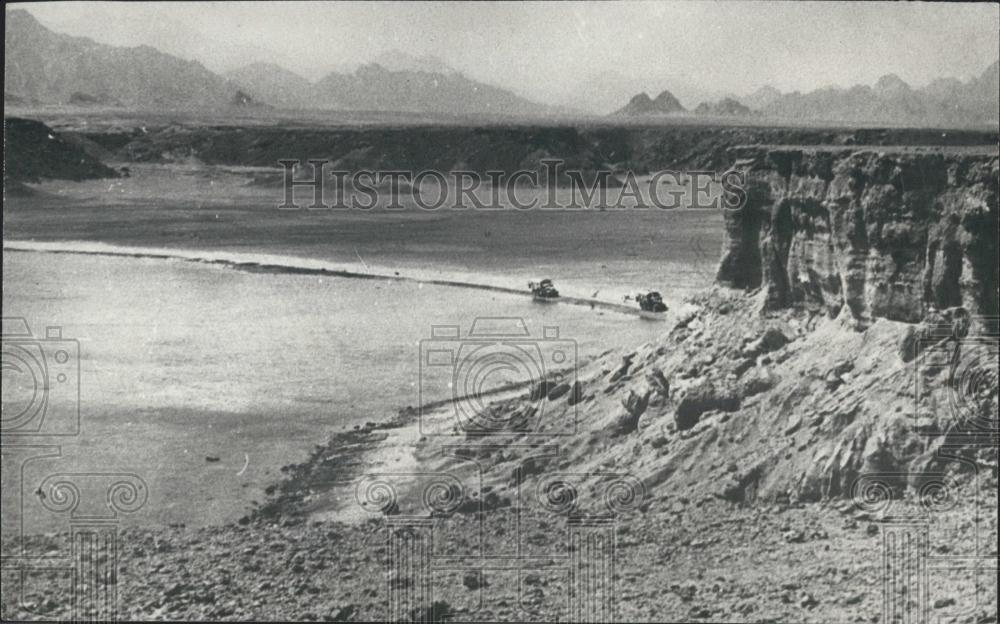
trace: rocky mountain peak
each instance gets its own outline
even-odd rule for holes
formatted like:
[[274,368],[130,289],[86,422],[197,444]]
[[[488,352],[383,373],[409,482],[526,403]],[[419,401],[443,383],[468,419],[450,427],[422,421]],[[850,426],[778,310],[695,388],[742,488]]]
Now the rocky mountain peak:
[[911,90],[909,84],[904,81],[896,74],[887,74],[879,78],[875,85],[874,90],[878,92],[886,93],[907,92]]
[[651,99],[647,92],[643,92],[633,96],[626,106],[615,113],[618,115],[624,115],[635,116],[669,114],[683,112],[686,110],[674,96],[668,91],[664,90],[655,99]]
[[656,98],[653,103],[659,112],[667,113],[682,112],[687,111],[684,107],[677,99],[674,95],[667,90],[663,90]]

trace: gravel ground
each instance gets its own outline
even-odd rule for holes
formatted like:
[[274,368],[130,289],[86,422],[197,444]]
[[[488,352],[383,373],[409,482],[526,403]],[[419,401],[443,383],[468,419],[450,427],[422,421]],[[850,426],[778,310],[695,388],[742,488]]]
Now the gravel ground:
[[[614,586],[601,589],[613,572],[596,564],[576,568],[577,588],[586,568],[598,571],[584,591],[571,592],[566,518],[521,518],[520,528],[506,533],[497,526],[514,526],[512,509],[425,519],[393,533],[400,536],[434,535],[434,555],[423,567],[389,546],[387,523],[378,519],[358,525],[292,519],[198,529],[127,529],[119,535],[117,590],[120,619],[165,620],[210,619],[244,620],[381,621],[443,619],[454,621],[553,621],[582,620],[657,621],[794,622],[883,622],[883,542],[900,520],[919,510],[917,501],[907,501],[882,518],[845,501],[834,504],[740,506],[711,497],[700,501],[663,501],[605,527],[586,527],[581,530],[614,535]],[[907,607],[918,609],[920,597],[930,616],[942,622],[996,622],[996,479],[993,475],[974,490],[967,484],[954,507],[920,522],[930,533],[927,585]],[[64,620],[73,616],[68,575],[41,571],[27,576],[21,601],[15,598],[17,578],[5,573],[3,619]],[[29,552],[45,552],[65,545],[68,535],[30,537],[25,546]],[[479,553],[499,553],[521,543],[520,561]],[[971,572],[969,555],[979,555],[980,572]]]

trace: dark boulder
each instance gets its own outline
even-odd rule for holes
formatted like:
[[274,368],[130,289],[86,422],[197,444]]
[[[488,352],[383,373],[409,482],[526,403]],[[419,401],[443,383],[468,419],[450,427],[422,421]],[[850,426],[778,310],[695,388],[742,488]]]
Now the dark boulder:
[[704,380],[687,388],[679,402],[675,414],[675,422],[679,430],[686,430],[695,426],[703,414],[709,411],[717,410],[730,412],[738,410],[740,406],[740,399],[731,389],[718,385],[710,380]]

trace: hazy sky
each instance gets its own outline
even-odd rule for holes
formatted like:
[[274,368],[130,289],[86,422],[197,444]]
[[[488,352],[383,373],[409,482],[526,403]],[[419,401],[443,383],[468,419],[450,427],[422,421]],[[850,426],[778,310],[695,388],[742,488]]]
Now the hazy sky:
[[691,2],[439,3],[212,2],[144,3],[59,2],[23,5],[50,29],[117,45],[148,44],[171,53],[201,61],[212,70],[227,70],[251,61],[272,60],[313,79],[335,67],[351,66],[393,49],[417,55],[434,55],[471,77],[506,86],[537,98],[558,99],[586,80],[606,72],[627,75],[653,92],[672,83],[694,85],[705,90],[741,94],[768,83],[782,90],[809,90],[828,85],[872,84],[882,74],[895,73],[916,87],[940,76],[966,77],[980,73],[1000,55],[1000,8],[997,4],[813,2]]

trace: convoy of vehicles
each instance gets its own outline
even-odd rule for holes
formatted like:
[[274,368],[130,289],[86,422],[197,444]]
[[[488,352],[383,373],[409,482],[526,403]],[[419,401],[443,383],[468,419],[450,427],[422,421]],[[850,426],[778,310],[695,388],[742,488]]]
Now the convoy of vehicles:
[[[638,292],[635,296],[626,296],[624,301],[634,301],[639,304],[639,317],[654,320],[663,320],[668,309],[659,291]],[[555,303],[560,297],[559,291],[555,288],[551,279],[546,278],[537,282],[533,281],[529,282],[528,287],[535,302]]]

